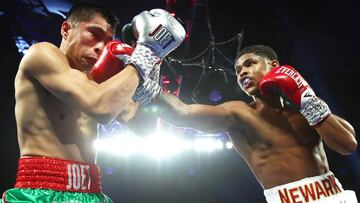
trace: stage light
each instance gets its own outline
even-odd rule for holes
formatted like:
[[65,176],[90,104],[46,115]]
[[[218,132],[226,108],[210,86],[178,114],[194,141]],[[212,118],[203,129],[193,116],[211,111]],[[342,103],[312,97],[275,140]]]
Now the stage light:
[[67,13],[70,9],[73,4],[70,3],[66,1],[56,1],[47,0],[43,1],[44,5],[45,5],[47,10],[52,13],[55,13],[59,15],[63,18],[65,19],[66,17],[67,16],[63,13]]
[[112,167],[108,167],[107,169],[106,167],[106,173],[110,175],[112,175],[114,170]]
[[209,100],[213,102],[218,102],[222,100],[222,96],[220,92],[217,90],[212,90],[209,95]]
[[197,151],[203,151],[210,152],[216,149],[217,147],[217,141],[215,139],[209,138],[201,139],[199,138],[194,141],[194,149]]
[[113,147],[115,154],[123,156],[127,156],[126,157],[139,152],[142,146],[139,141],[138,137],[132,136],[127,136],[125,137],[118,137],[114,140],[113,141],[109,140],[111,143],[108,145]]
[[186,145],[184,140],[176,136],[167,133],[163,131],[158,131],[157,133],[151,136],[147,137],[145,142],[147,146],[143,146],[145,151],[144,151],[146,155],[147,155],[154,158],[159,159],[167,158],[180,153],[184,151]]
[[159,110],[158,109],[156,106],[152,106],[151,109],[152,112],[155,113]]
[[99,129],[102,134],[99,139],[94,142],[94,146],[97,152],[103,152],[123,157],[128,157],[134,155],[138,155],[145,156],[159,160],[170,158],[176,155],[178,155],[186,151],[211,152],[224,149],[225,145],[227,150],[232,148],[232,142],[224,143],[227,139],[224,135],[202,133],[193,129],[189,130],[188,128],[169,128],[159,127],[154,134],[144,137],[140,137],[136,135],[128,129],[122,128],[119,122]]
[[222,141],[221,140],[217,140],[216,144],[216,148],[219,150],[224,148],[224,145]]
[[227,142],[226,144],[226,148],[231,149],[233,146],[234,145],[230,142]]
[[103,146],[103,140],[99,139],[95,140],[93,143],[93,147],[98,151],[102,151],[103,149],[104,144]]
[[25,39],[24,40],[22,36],[18,36],[14,37],[14,39],[15,43],[18,48],[18,52],[22,54],[23,55],[25,55],[28,50],[32,44],[34,44],[38,42],[34,40],[33,39],[30,43],[30,45]]
[[139,148],[141,148],[141,143],[139,138],[130,134],[124,134],[126,135],[119,136],[115,136],[96,140],[94,143],[94,146],[97,151],[112,153],[116,155],[124,156],[128,156],[139,152]]
[[192,141],[187,141],[185,144],[185,149],[188,150],[192,150],[194,147],[194,145]]
[[175,77],[170,77],[165,75],[161,75],[160,78],[160,83],[163,91],[166,92],[173,94],[176,96],[179,96],[180,91],[182,83],[182,76],[180,75],[175,75]]

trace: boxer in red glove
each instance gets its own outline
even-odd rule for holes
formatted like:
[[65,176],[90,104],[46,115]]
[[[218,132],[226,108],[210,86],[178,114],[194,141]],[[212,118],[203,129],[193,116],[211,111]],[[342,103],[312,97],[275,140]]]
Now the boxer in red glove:
[[[138,16],[136,31],[139,36],[147,36],[151,33],[158,37],[156,29],[159,21],[163,26],[159,29],[166,29],[169,38],[153,38],[141,37],[141,45],[134,50],[126,45],[113,40],[118,21],[117,17],[104,7],[93,3],[80,3],[74,5],[69,12],[66,21],[62,22],[61,29],[62,40],[59,47],[47,42],[38,43],[32,46],[21,60],[15,81],[15,97],[16,101],[15,112],[20,153],[19,168],[16,181],[15,188],[7,190],[2,197],[2,202],[82,202],[103,203],[112,202],[102,191],[99,169],[94,163],[95,153],[92,142],[96,139],[98,123],[107,124],[127,111],[127,107],[139,86],[144,85],[149,73],[157,70],[155,65],[165,56],[179,45],[183,39],[177,34],[180,28],[167,13],[158,11],[148,14]],[[129,62],[125,62],[128,54]],[[165,43],[162,47],[159,43]],[[157,42],[160,46],[153,44]]]
[[254,99],[249,104],[242,101],[231,101],[215,106],[196,104],[186,104],[180,101],[177,97],[163,93],[157,103],[164,111],[156,111],[160,117],[177,126],[189,127],[212,133],[227,131],[237,152],[245,159],[249,167],[263,188],[268,203],[321,202],[357,202],[354,191],[344,191],[341,185],[329,168],[325,152],[323,146],[323,142],[333,150],[343,155],[351,154],[356,150],[357,144],[353,127],[344,119],[332,114],[327,104],[316,95],[309,85],[295,69],[289,66],[281,66],[275,52],[272,48],[262,45],[254,45],[243,49],[239,54],[235,62],[235,69],[240,88]]

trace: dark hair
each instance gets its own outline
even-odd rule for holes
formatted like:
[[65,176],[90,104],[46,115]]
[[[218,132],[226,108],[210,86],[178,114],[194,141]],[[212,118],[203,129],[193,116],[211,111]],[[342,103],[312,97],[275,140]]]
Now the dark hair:
[[116,28],[119,23],[119,20],[117,16],[112,12],[108,9],[101,5],[94,2],[81,2],[79,3],[75,3],[68,13],[66,19],[67,20],[74,24],[80,21],[87,21],[93,18],[96,14],[100,14],[106,21],[111,27],[115,33]]
[[259,56],[267,58],[270,60],[275,60],[279,61],[278,57],[275,51],[271,47],[264,45],[253,45],[246,47],[241,50],[238,54],[236,58],[236,62],[242,55],[249,53],[253,53]]

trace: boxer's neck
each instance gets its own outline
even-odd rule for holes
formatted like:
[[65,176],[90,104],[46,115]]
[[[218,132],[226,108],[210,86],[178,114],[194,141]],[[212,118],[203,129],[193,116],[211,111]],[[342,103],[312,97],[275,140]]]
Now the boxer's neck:
[[254,100],[256,104],[256,106],[268,106],[272,108],[276,109],[280,111],[284,109],[284,103],[283,99],[279,96],[275,96],[277,95],[273,96],[266,96],[253,97]]

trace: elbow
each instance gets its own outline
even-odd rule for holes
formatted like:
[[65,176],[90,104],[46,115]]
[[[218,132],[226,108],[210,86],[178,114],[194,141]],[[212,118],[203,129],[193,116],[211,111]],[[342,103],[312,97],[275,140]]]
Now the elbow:
[[354,153],[356,151],[357,147],[357,142],[354,138],[354,141],[350,142],[347,146],[347,150],[349,154]]
[[93,106],[90,117],[92,117],[92,119],[101,124],[102,124],[106,125],[111,123],[112,121],[116,119],[118,115],[122,112],[123,109],[117,109],[115,110],[110,108],[110,107],[103,105],[98,105],[94,107]]
[[94,97],[96,98],[90,99],[86,106],[85,104],[88,113],[87,113],[91,118],[97,122],[105,125],[110,123],[117,118],[118,115],[124,111],[127,105],[124,101],[110,101],[103,98],[102,97],[98,98]]
[[357,150],[357,145],[358,145],[356,140],[355,137],[355,132],[353,132],[350,136],[349,134],[349,138],[352,138],[345,144],[344,148],[345,150],[344,149],[345,153],[342,155],[349,155],[353,153]]
[[91,112],[89,116],[95,121],[98,123],[105,125],[110,124],[115,118],[115,116],[110,112],[104,112],[96,110],[95,110]]
[[98,115],[94,115],[93,117],[96,122],[101,124],[106,125],[110,124],[115,118],[113,115],[109,114],[96,114]]
[[355,152],[357,148],[357,142],[354,138],[354,140],[346,144],[341,151],[340,154],[345,155],[349,155]]

